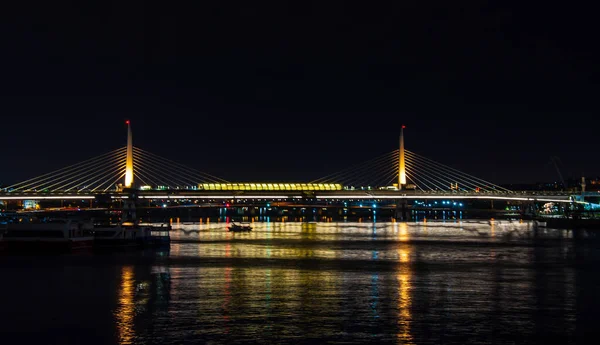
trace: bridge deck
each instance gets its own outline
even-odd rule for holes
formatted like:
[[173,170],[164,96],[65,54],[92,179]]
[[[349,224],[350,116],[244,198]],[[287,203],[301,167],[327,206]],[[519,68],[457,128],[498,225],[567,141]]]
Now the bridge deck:
[[[405,190],[401,191],[385,190],[348,190],[326,191],[217,191],[195,190],[163,190],[157,191],[145,190],[136,192],[138,198],[145,199],[270,199],[274,200],[279,199],[363,199],[367,200],[380,199],[457,199],[509,200],[526,201],[571,202],[573,194],[565,192],[459,192],[433,191],[429,192]],[[0,193],[0,200],[45,200],[94,199],[98,197],[127,198],[128,193],[120,193],[116,192],[96,194],[87,192],[72,193],[14,192]],[[589,192],[585,196],[600,196],[599,192]]]

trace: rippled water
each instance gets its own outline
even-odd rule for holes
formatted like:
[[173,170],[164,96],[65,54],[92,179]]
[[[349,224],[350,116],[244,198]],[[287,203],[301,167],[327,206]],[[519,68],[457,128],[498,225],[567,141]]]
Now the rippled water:
[[0,344],[133,344],[304,343],[499,344],[589,344],[599,337],[598,313],[600,305],[600,242],[594,232],[536,228],[530,223],[502,221],[464,221],[440,223],[254,223],[252,233],[228,233],[224,223],[198,224],[175,224],[170,252],[149,251],[36,257],[0,256],[1,283]]

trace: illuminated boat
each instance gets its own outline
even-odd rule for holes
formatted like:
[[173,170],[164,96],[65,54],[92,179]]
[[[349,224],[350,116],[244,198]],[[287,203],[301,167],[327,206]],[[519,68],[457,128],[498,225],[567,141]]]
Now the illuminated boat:
[[44,252],[48,251],[53,252],[67,252],[92,248],[94,239],[91,230],[91,224],[68,219],[54,219],[41,222],[31,222],[7,223],[0,241],[2,244],[0,247],[7,251],[26,252],[24,251]]
[[228,231],[233,232],[247,232],[252,231],[252,227],[249,225],[241,224],[236,224],[232,222],[232,224],[228,227]]

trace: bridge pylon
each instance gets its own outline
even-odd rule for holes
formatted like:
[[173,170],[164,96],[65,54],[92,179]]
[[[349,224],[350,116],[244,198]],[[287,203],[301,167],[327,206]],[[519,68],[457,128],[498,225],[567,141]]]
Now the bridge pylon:
[[405,159],[404,140],[404,136],[403,131],[406,125],[402,125],[401,128],[399,140],[399,160],[398,183],[398,188],[400,191],[405,184],[406,186],[406,174]]
[[133,162],[133,155],[132,134],[131,125],[129,120],[126,121],[128,131],[127,134],[126,161],[125,179],[124,184],[124,188],[132,188],[133,183],[134,179]]

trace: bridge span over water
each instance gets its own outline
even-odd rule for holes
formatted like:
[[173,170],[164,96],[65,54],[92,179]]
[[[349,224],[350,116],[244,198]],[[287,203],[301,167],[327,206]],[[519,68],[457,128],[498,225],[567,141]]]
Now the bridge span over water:
[[[140,199],[161,200],[180,200],[184,199],[193,200],[286,200],[368,200],[492,200],[569,203],[573,201],[573,196],[567,193],[535,192],[486,193],[476,192],[439,192],[405,191],[359,190],[319,191],[240,191],[230,192],[226,191],[170,190],[145,190],[134,192],[136,198]],[[53,192],[49,193],[39,192],[23,192],[21,193],[0,193],[0,200],[87,200],[107,198],[116,199],[128,199],[131,194],[127,192],[108,192],[99,194],[83,193]]]
[[[134,196],[139,199],[163,200],[173,199],[210,200],[398,200],[441,199],[464,200],[498,200],[528,202],[550,202],[567,203],[577,201],[576,197],[566,192],[520,192],[511,190],[419,155],[404,148],[404,125],[400,130],[399,149],[312,181],[299,183],[234,183],[157,155],[133,146],[131,126],[127,120],[127,146],[67,167],[8,186],[0,190],[0,201],[39,200],[65,200],[124,199]],[[577,197],[581,198],[587,194],[582,191]]]

